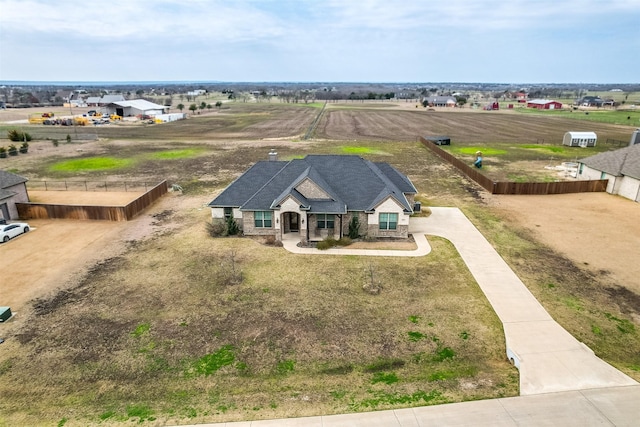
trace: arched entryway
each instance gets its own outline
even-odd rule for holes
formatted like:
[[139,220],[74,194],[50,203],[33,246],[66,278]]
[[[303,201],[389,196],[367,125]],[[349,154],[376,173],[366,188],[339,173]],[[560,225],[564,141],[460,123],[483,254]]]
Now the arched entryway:
[[295,212],[285,212],[282,219],[283,223],[283,233],[296,233],[300,231],[301,224],[300,223],[300,215]]

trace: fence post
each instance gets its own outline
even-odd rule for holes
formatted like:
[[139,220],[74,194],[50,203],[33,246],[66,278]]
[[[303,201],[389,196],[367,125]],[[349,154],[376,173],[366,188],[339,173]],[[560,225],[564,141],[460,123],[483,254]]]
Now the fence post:
[[125,180],[124,184],[125,192],[129,191],[127,189],[127,183]]
[[105,186],[105,192],[107,192],[108,191],[107,186],[107,182],[106,181],[104,182]]
[[65,185],[65,191],[68,191],[68,184],[66,180],[64,181]]
[[48,191],[47,185],[47,181],[45,179],[44,183],[45,187],[45,191]]
[[89,192],[88,191],[87,181],[85,179],[85,191]]

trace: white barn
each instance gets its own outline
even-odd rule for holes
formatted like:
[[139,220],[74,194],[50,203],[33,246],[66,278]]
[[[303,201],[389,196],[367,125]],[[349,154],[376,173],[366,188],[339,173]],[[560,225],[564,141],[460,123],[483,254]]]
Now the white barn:
[[582,132],[570,131],[566,132],[563,138],[563,145],[571,146],[588,147],[592,147],[596,145],[597,140],[597,136],[595,132]]
[[140,115],[155,116],[164,114],[168,111],[169,107],[162,106],[142,99],[135,99],[137,100],[121,101],[109,103],[105,108],[107,114],[116,114],[122,117],[130,117]]
[[578,176],[581,179],[597,180],[598,179],[608,179],[607,192],[612,194],[616,194],[640,203],[640,145],[633,145],[613,151],[602,153],[580,160]]

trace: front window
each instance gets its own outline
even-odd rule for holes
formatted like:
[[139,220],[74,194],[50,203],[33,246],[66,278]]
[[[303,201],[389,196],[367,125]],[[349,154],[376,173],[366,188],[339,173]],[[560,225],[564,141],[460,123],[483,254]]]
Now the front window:
[[225,219],[229,219],[229,218],[233,217],[233,208],[229,207],[225,207],[224,210],[224,217]]
[[333,214],[318,214],[317,217],[317,227],[321,229],[333,229],[334,227],[335,222],[335,218]]
[[379,218],[379,230],[396,230],[397,227],[398,215],[397,213],[380,213]]
[[254,219],[255,227],[260,228],[270,228],[272,225],[272,212],[268,211],[256,211],[254,215]]

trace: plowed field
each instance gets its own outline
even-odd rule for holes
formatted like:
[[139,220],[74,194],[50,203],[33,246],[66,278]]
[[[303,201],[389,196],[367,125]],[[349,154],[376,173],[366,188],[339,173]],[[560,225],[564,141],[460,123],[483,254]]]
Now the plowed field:
[[538,142],[557,143],[561,142],[564,133],[571,130],[596,131],[600,140],[613,139],[628,140],[630,134],[629,127],[599,123],[578,122],[574,120],[544,116],[522,115],[511,112],[479,112],[427,111],[423,110],[413,111],[365,109],[327,109],[317,126],[315,137],[334,140],[376,140],[409,141],[415,140],[417,136],[432,135],[449,135],[453,142],[503,142],[532,143]]

